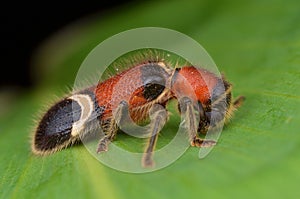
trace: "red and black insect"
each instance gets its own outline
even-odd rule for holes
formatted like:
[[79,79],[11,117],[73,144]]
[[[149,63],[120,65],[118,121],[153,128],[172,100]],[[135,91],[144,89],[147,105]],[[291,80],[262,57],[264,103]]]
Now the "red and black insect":
[[[178,68],[174,68],[166,62],[162,60],[153,59],[142,62],[126,69],[94,86],[88,88],[74,93],[58,102],[50,108],[42,118],[39,123],[33,138],[32,149],[33,153],[41,155],[52,153],[67,147],[75,143],[80,142],[81,138],[88,136],[90,131],[100,125],[105,134],[100,140],[98,145],[97,152],[107,151],[109,143],[115,139],[118,129],[118,122],[128,113],[133,121],[137,123],[143,122],[149,118],[149,113],[154,105],[158,104],[164,107],[172,99],[178,99],[178,108],[181,113],[186,115],[187,121],[187,130],[191,146],[202,147],[208,147],[214,145],[215,141],[202,139],[197,135],[200,133],[206,133],[209,127],[214,127],[230,118],[234,110],[241,105],[244,97],[238,97],[234,102],[232,99],[232,87],[229,82],[204,69],[199,68],[189,65]],[[153,114],[150,124],[149,133],[148,144],[145,150],[142,163],[145,167],[153,165],[153,154],[158,136],[158,132],[167,120],[168,114]],[[196,111],[200,117],[200,120],[196,120],[195,115]]]

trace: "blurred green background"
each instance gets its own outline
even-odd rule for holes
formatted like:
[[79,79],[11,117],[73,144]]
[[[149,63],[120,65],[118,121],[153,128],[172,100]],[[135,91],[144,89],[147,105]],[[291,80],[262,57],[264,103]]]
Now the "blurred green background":
[[[300,80],[300,2],[296,0],[228,1],[155,1],[140,3],[131,3],[96,15],[88,16],[62,29],[42,44],[33,57],[32,64],[33,72],[38,84],[35,88],[21,93],[1,92],[0,125],[0,198],[147,198],[299,198],[300,166],[300,114]],[[197,159],[198,149],[191,148],[176,162],[164,169],[146,174],[128,174],[111,169],[101,164],[89,154],[83,146],[74,147],[46,157],[34,157],[30,151],[29,137],[35,124],[33,118],[54,95],[63,96],[66,86],[71,86],[81,63],[88,53],[100,42],[113,35],[125,30],[145,26],[154,26],[174,29],[188,35],[199,42],[213,58],[218,67],[234,85],[234,95],[245,95],[247,99],[244,105],[236,113],[232,121],[224,130],[217,145],[204,160]]]

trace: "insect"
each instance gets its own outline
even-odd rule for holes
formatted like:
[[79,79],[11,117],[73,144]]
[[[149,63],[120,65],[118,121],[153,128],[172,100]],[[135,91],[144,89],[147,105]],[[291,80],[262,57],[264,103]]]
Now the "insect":
[[[99,141],[97,152],[99,153],[107,151],[109,147],[109,143],[114,140],[118,131],[118,124],[126,114],[130,116],[135,123],[139,123],[149,119],[149,114],[152,114],[150,125],[148,130],[149,136],[142,160],[143,167],[150,167],[154,165],[153,154],[158,136],[159,132],[169,118],[167,112],[155,113],[151,113],[153,106],[158,104],[165,108],[168,102],[173,99],[178,100],[178,109],[180,113],[185,115],[187,125],[187,132],[191,146],[202,147],[210,147],[217,143],[212,140],[206,140],[199,137],[199,133],[205,134],[210,127],[214,127],[230,118],[234,110],[240,106],[244,99],[243,95],[232,101],[232,85],[223,77],[219,77],[213,73],[207,70],[188,65],[181,67],[173,67],[162,59],[152,58],[126,68],[120,72],[103,81],[99,82],[98,84],[73,93],[53,105],[43,116],[39,122],[32,140],[32,150],[34,154],[43,155],[53,153],[79,142],[83,137],[88,136],[91,130],[97,128],[97,124],[101,127],[105,134]],[[196,112],[201,119],[196,120]]]

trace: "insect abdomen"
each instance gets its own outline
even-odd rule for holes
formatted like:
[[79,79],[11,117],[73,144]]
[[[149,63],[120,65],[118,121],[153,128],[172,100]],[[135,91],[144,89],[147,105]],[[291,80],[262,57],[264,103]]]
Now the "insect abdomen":
[[87,90],[85,90],[81,93],[74,94],[67,98],[65,98],[54,105],[48,110],[39,123],[33,140],[32,149],[34,153],[39,154],[51,153],[64,148],[77,142],[80,142],[80,137],[82,137],[84,133],[87,124],[93,122],[98,122],[104,110],[103,107],[99,107],[95,101],[94,94]]

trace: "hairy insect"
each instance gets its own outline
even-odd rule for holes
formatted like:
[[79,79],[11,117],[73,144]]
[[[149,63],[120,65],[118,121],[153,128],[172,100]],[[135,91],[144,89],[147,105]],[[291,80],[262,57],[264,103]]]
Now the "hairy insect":
[[[74,93],[63,99],[52,106],[44,115],[41,119],[37,127],[33,137],[32,148],[33,153],[41,155],[52,153],[67,147],[75,143],[80,142],[80,139],[89,135],[91,129],[97,128],[97,124],[101,127],[105,134],[99,141],[98,148],[96,149],[98,153],[107,151],[109,143],[115,139],[118,129],[118,125],[128,114],[135,123],[139,123],[151,118],[150,126],[148,130],[150,135],[143,156],[142,163],[144,167],[153,166],[153,154],[158,136],[159,132],[168,119],[168,115],[166,111],[159,110],[155,112],[153,108],[156,103],[165,108],[168,102],[172,99],[177,99],[179,112],[185,116],[187,125],[187,130],[191,146],[202,147],[209,147],[215,145],[216,141],[201,139],[199,133],[206,133],[210,127],[212,128],[229,119],[236,108],[240,106],[244,99],[243,95],[232,101],[232,85],[223,77],[221,78],[206,70],[189,65],[181,67],[174,68],[162,60],[153,59],[145,61],[131,67],[127,68],[113,76],[95,85]],[[200,119],[197,120],[195,112],[197,112]]]

